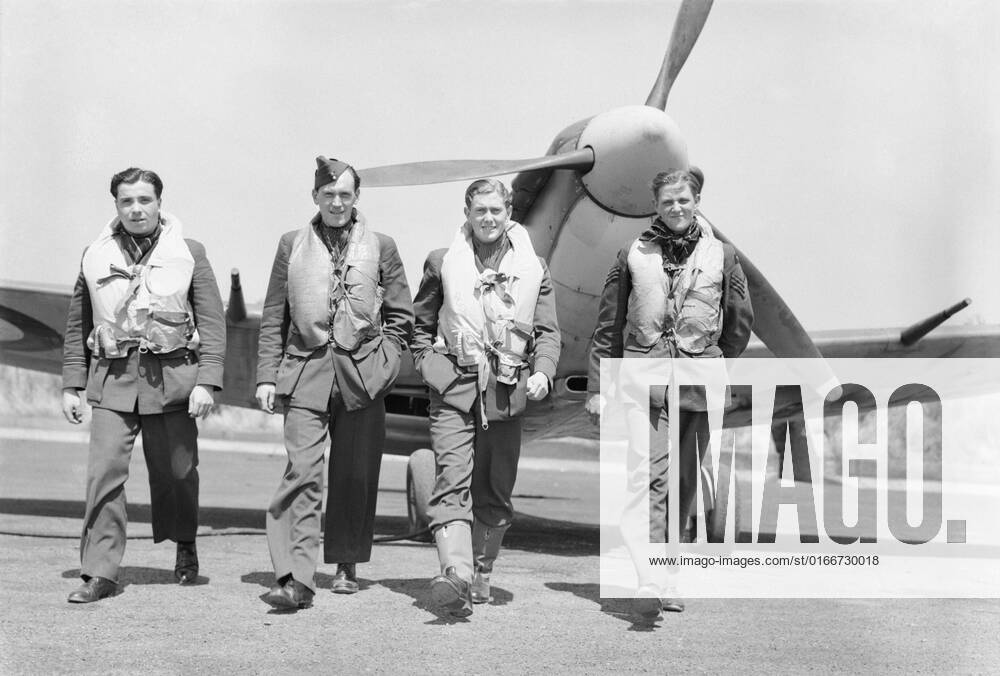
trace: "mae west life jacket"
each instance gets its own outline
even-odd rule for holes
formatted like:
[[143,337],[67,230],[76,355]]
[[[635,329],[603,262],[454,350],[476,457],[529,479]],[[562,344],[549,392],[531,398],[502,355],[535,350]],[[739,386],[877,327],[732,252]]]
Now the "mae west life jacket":
[[717,344],[722,328],[722,306],[724,252],[722,244],[714,235],[709,226],[701,224],[702,233],[694,250],[681,267],[671,276],[664,270],[662,250],[656,242],[637,239],[631,246],[627,255],[627,261],[632,280],[632,289],[629,297],[624,339],[631,335],[644,347],[652,346],[665,334],[671,336],[680,350],[692,354],[702,354],[708,346]]
[[86,250],[81,264],[91,298],[94,328],[87,340],[88,349],[106,358],[126,358],[130,347],[138,346],[141,352],[166,353],[182,348],[195,350],[200,342],[188,295],[193,275],[194,261],[183,235],[181,222],[174,216],[161,211],[161,232],[156,244],[142,262],[130,265],[114,236],[118,219],[113,219]]
[[525,364],[534,325],[534,312],[544,271],[536,256],[527,231],[519,224],[512,221],[506,232],[511,244],[496,270],[487,269],[480,273],[477,269],[471,231],[466,223],[460,228],[442,261],[443,303],[439,313],[437,334],[433,347],[436,352],[454,355],[460,366],[477,368],[480,391],[484,392],[491,369],[498,382],[512,385],[518,382],[520,370]]
[[381,309],[384,290],[379,283],[380,244],[377,235],[369,230],[362,214],[358,212],[350,234],[342,268],[336,269],[334,257],[320,238],[312,224],[298,231],[293,241],[288,263],[287,293],[292,323],[307,349],[315,349],[332,342],[344,350],[353,351],[365,340],[381,333]]

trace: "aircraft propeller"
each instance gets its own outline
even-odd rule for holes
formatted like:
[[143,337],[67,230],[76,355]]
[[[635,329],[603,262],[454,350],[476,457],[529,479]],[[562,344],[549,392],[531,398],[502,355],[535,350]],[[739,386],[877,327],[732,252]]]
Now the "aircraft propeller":
[[684,0],[679,10],[673,29],[669,45],[659,73],[647,99],[645,105],[665,110],[667,98],[676,78],[687,59],[704,26],[714,0]]
[[594,151],[589,148],[582,148],[571,152],[521,160],[439,160],[387,165],[364,169],[358,172],[363,185],[374,187],[417,185],[474,179],[535,170],[570,169],[586,172],[594,165]]
[[[659,73],[644,106],[629,106],[606,112],[571,127],[578,136],[574,145],[565,144],[570,150],[527,160],[440,160],[381,166],[359,171],[363,185],[376,187],[426,184],[473,179],[531,171],[536,178],[534,189],[538,191],[553,169],[570,169],[578,171],[590,197],[605,209],[628,217],[645,217],[651,214],[647,177],[667,166],[688,167],[686,145],[675,124],[663,111],[671,88],[705,25],[714,0],[682,0]],[[757,267],[742,253],[740,253],[756,315],[754,331],[777,357],[820,358],[821,354],[786,303]]]

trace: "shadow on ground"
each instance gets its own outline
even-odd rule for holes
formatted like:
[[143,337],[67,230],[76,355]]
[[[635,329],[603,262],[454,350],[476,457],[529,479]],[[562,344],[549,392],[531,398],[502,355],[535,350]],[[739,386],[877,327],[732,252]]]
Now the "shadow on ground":
[[646,632],[655,630],[662,618],[658,618],[654,620],[640,617],[632,612],[631,599],[623,598],[600,598],[600,585],[591,583],[572,583],[550,582],[545,583],[545,587],[554,591],[568,593],[597,604],[601,612],[615,619],[629,624],[628,631]]
[[[589,556],[598,554],[600,540],[599,527],[526,515],[518,513],[504,540],[504,548],[562,556]],[[265,509],[254,509],[202,506],[199,513],[200,536],[212,535],[215,530],[217,535],[234,534],[263,534],[265,526]],[[85,506],[83,501],[70,500],[16,498],[2,498],[0,502],[0,514],[81,519]],[[382,515],[376,517],[375,532],[380,535],[404,534],[409,532],[408,518]],[[127,506],[129,523],[151,523],[151,509],[149,504],[132,503]],[[8,534],[53,537],[52,533],[32,532],[28,528]],[[55,537],[79,538],[79,529],[60,534]]]
[[[138,566],[124,566],[119,569],[118,581],[120,590],[132,585],[171,585],[180,586],[175,578],[173,569],[167,569]],[[80,578],[80,568],[64,570],[60,576],[65,579]],[[200,574],[194,582],[182,586],[199,586],[209,584],[210,578]]]

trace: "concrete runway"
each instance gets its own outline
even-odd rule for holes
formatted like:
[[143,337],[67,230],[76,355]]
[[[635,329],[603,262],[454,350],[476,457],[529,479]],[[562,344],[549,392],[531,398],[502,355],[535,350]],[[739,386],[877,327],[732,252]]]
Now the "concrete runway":
[[[818,672],[987,673],[1000,669],[1000,602],[985,600],[688,600],[688,611],[649,625],[631,617],[627,600],[598,597],[598,497],[596,451],[557,443],[526,448],[514,500],[521,517],[510,533],[494,575],[497,599],[465,621],[444,616],[431,604],[426,583],[437,567],[433,546],[407,542],[376,545],[371,563],[359,566],[363,592],[346,598],[328,593],[334,567],[321,564],[315,607],[292,614],[275,613],[258,599],[273,581],[263,529],[263,511],[285,465],[280,445],[245,446],[241,451],[219,451],[233,443],[204,439],[201,461],[203,527],[199,541],[202,575],[197,586],[180,588],[172,584],[173,546],[151,543],[146,475],[140,452],[135,454],[127,490],[130,503],[130,539],[121,576],[124,593],[96,604],[73,607],[64,598],[78,583],[78,542],[87,449],[80,431],[60,423],[37,430],[0,428],[0,533],[0,558],[5,576],[0,589],[0,673],[292,673],[309,669],[327,672],[466,673],[750,672],[787,673]],[[376,533],[399,533],[405,530],[405,463],[389,457],[383,463]]]

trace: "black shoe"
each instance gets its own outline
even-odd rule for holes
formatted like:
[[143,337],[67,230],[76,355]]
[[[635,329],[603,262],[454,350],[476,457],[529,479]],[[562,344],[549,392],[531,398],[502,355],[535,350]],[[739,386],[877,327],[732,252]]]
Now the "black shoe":
[[174,575],[179,584],[189,584],[195,582],[198,576],[199,568],[199,564],[195,542],[178,542],[177,546],[175,568]]
[[113,581],[105,578],[94,576],[85,582],[76,590],[69,595],[67,600],[71,603],[91,603],[117,594],[118,590],[117,584]]
[[353,594],[359,591],[359,586],[356,576],[356,565],[353,563],[340,563],[338,567],[332,583],[332,592],[338,594]]
[[447,609],[452,616],[459,617],[469,617],[473,612],[469,582],[463,580],[457,576],[455,569],[452,565],[446,569],[445,574],[434,577],[430,582],[432,596],[436,604]]
[[292,610],[303,609],[311,607],[313,602],[314,592],[303,584],[290,577],[283,585],[275,585],[264,595],[263,600],[274,608],[282,610]]

